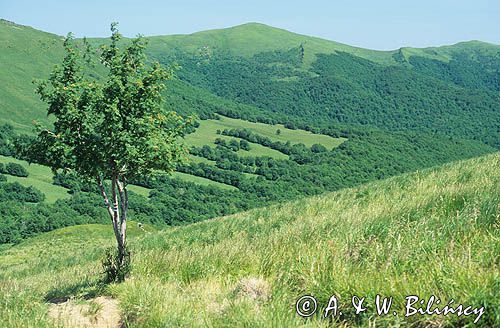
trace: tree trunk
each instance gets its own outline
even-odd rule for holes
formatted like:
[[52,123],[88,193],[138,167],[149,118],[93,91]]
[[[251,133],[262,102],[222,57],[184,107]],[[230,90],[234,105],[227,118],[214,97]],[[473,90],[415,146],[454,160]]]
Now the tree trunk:
[[125,264],[126,248],[126,232],[127,222],[128,200],[128,195],[126,187],[126,182],[122,182],[117,179],[116,184],[117,184],[120,200],[121,213],[119,216],[119,231],[120,241],[118,245],[119,256],[120,266],[122,266]]
[[126,182],[124,183],[120,181],[118,175],[114,174],[111,180],[111,194],[112,198],[110,203],[104,187],[102,178],[97,175],[97,180],[100,190],[102,196],[112,223],[115,236],[117,242],[118,260],[118,265],[119,269],[123,269],[126,264],[127,251],[126,248],[126,228],[128,204],[128,195],[126,186]]

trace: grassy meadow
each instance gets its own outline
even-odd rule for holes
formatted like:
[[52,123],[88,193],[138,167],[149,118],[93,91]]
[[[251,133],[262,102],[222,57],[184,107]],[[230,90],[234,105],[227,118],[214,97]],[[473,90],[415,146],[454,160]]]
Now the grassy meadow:
[[[216,138],[226,136],[217,135],[216,130],[233,129],[247,129],[262,136],[267,137],[274,141],[280,141],[285,143],[288,141],[293,144],[302,143],[309,148],[314,144],[320,144],[330,150],[338,146],[347,139],[343,138],[334,138],[328,135],[316,134],[303,130],[294,130],[286,128],[281,124],[272,125],[263,123],[252,122],[221,116],[219,120],[205,120],[200,122],[200,126],[195,133],[187,136],[187,144],[197,146],[201,146],[206,143],[206,140],[215,141]],[[281,130],[279,134],[276,133],[277,130]]]
[[[202,120],[196,131],[186,137],[185,143],[187,147],[194,146],[201,147],[205,145],[215,146],[215,139],[221,138],[229,141],[235,138],[217,134],[217,130],[232,129],[247,129],[276,141],[296,143],[302,143],[310,148],[313,144],[321,144],[330,150],[338,146],[347,139],[343,138],[334,138],[326,135],[316,134],[303,130],[296,130],[288,129],[280,124],[274,125],[252,122],[221,116],[219,120]],[[21,177],[7,176],[8,182],[18,182],[25,186],[32,186],[43,192],[46,196],[46,201],[52,203],[59,199],[70,197],[65,188],[52,184],[52,171],[47,167],[36,164],[29,164],[25,161],[0,155],[0,163],[14,162],[22,165],[29,171],[29,177]],[[266,156],[278,159],[287,159],[288,156],[276,150],[252,142],[249,151],[241,149],[236,153],[240,156]],[[174,172],[171,177],[202,185],[214,186],[229,190],[235,190],[236,187],[201,177],[179,172]],[[149,189],[133,185],[129,185],[130,190],[145,197],[149,197]],[[201,163],[215,165],[215,162],[201,157],[189,155],[188,162]],[[245,173],[249,177],[256,177],[256,175]],[[275,133],[279,128],[280,134]]]
[[233,190],[237,189],[236,187],[215,181],[205,178],[192,175],[180,172],[173,172],[172,175],[173,178],[177,178],[185,181],[207,186],[215,186],[220,188],[229,190]]
[[5,175],[7,178],[7,182],[17,182],[25,186],[33,186],[45,194],[45,201],[52,203],[59,199],[67,198],[70,196],[65,188],[53,184],[52,176],[53,177],[52,171],[48,167],[36,164],[29,165],[27,161],[18,160],[12,157],[0,156],[0,163],[6,164],[10,162],[19,164],[26,168],[29,174],[28,177],[18,177],[9,175]]
[[[423,298],[435,295],[445,302],[452,298],[458,303],[486,308],[477,326],[491,327],[500,325],[499,263],[500,241],[498,230],[500,215],[500,152],[481,157],[371,183],[358,187],[185,226],[156,231],[149,228],[143,230],[130,222],[130,244],[133,254],[132,276],[123,284],[105,286],[99,283],[100,271],[99,260],[105,248],[114,244],[111,226],[96,225],[76,226],[49,232],[0,251],[0,327],[51,327],[56,324],[47,316],[52,301],[71,297],[86,302],[98,295],[107,295],[118,301],[123,323],[128,327],[284,327],[353,326],[403,326],[422,327],[471,326],[475,316],[403,316],[404,296],[417,295]],[[339,297],[343,314],[339,319],[322,319],[318,314],[304,320],[295,314],[295,301],[304,294],[315,295],[322,310],[333,293]],[[349,301],[352,295],[365,296],[371,305],[376,294],[393,297],[393,310],[400,314],[377,317],[372,305],[365,313],[355,316]]]
[[[0,155],[0,162],[5,164],[10,162],[19,164],[26,168],[29,174],[28,177],[20,177],[9,175],[5,175],[7,178],[7,182],[17,182],[25,186],[33,186],[45,194],[45,202],[52,203],[59,199],[69,198],[68,190],[63,187],[53,184],[53,174],[49,167],[37,164],[29,164],[28,162],[10,157]],[[140,186],[130,185],[129,189],[134,192],[143,196],[148,197],[149,195],[149,189]]]
[[[313,144],[321,144],[330,150],[338,146],[347,139],[343,138],[334,138],[326,135],[316,134],[303,130],[294,130],[286,128],[280,124],[273,125],[261,123],[257,123],[221,116],[219,120],[208,119],[200,121],[200,125],[194,133],[190,134],[186,138],[186,145],[200,147],[209,144],[213,145],[216,139],[220,138],[228,141],[235,138],[228,136],[217,134],[218,130],[222,131],[225,129],[247,129],[262,136],[267,137],[274,141],[289,142],[293,144],[302,143],[310,148]],[[241,156],[268,156],[277,159],[287,159],[288,156],[276,150],[252,142],[250,151],[240,150],[236,153]],[[277,135],[277,130],[281,131]]]

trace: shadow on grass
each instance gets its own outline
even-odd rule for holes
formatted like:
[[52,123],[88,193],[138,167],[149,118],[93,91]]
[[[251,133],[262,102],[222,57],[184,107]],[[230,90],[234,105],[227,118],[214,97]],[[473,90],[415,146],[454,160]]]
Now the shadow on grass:
[[105,255],[102,261],[104,271],[99,273],[99,275],[84,277],[81,282],[70,285],[65,285],[51,289],[47,293],[44,298],[45,302],[56,304],[63,303],[71,299],[81,299],[88,300],[104,294],[107,285],[117,282],[123,282],[129,274],[131,269],[130,254],[130,250],[126,248],[125,259],[125,265],[119,266],[118,256],[115,248],[110,248],[105,251]]
[[55,304],[63,303],[71,299],[77,298],[84,299],[88,300],[96,297],[102,295],[107,285],[102,279],[96,279],[92,281],[86,280],[79,283],[50,290],[45,296],[44,299],[47,302]]

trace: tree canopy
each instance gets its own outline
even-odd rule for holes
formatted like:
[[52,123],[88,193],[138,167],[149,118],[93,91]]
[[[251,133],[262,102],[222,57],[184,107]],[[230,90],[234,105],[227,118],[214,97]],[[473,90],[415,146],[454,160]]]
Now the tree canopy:
[[[99,53],[100,63],[106,72],[102,78],[94,78],[86,74],[85,64],[90,65],[90,47],[86,40],[76,45],[70,33],[64,41],[65,55],[61,65],[55,68],[48,81],[38,81],[37,91],[43,101],[48,104],[48,114],[54,116],[55,120],[53,128],[39,126],[36,141],[28,148],[31,159],[48,165],[55,171],[60,170],[74,172],[83,178],[96,180],[112,221],[118,245],[118,270],[125,265],[126,249],[126,224],[128,204],[127,181],[133,177],[148,174],[155,170],[172,171],[187,153],[179,142],[191,120],[184,119],[173,111],[164,111],[162,92],[165,88],[164,81],[172,77],[173,71],[163,67],[158,63],[147,63],[145,54],[146,40],[139,36],[121,50],[121,36],[115,24],[111,24],[111,42],[101,47]],[[111,187],[106,189],[105,180],[111,180]],[[110,198],[107,191],[111,192]]]

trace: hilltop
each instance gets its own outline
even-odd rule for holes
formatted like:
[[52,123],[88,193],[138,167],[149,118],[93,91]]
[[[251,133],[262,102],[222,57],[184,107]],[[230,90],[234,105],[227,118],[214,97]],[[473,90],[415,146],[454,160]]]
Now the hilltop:
[[[491,72],[483,78],[489,78],[490,73],[498,75],[498,63],[500,46],[477,41],[464,42],[449,46],[426,48],[403,48],[390,51],[381,51],[359,48],[332,41],[310,36],[306,36],[258,23],[249,23],[228,28],[204,31],[186,35],[149,36],[148,52],[151,57],[167,65],[177,60],[184,68],[178,73],[183,82],[171,83],[169,95],[171,102],[183,113],[209,113],[221,108],[232,111],[256,114],[275,118],[282,121],[286,120],[286,115],[278,115],[279,111],[271,105],[234,96],[221,92],[211,83],[200,83],[199,78],[193,79],[193,74],[199,75],[186,61],[192,55],[198,63],[202,56],[230,56],[229,70],[234,70],[232,62],[241,58],[251,59],[258,55],[260,59],[270,55],[288,65],[287,58],[284,54],[300,46],[303,50],[303,57],[299,65],[291,70],[296,72],[291,76],[281,77],[295,79],[299,72],[317,74],[312,66],[318,61],[318,57],[339,54],[350,54],[355,61],[349,64],[357,67],[356,57],[384,67],[396,67],[408,64],[422,74],[471,87],[475,86],[478,82],[470,82],[471,74],[482,72],[481,67]],[[43,106],[34,92],[33,79],[47,78],[54,65],[62,59],[63,54],[62,43],[63,37],[4,20],[0,20],[0,52],[2,56],[0,63],[0,106],[3,114],[0,121],[10,123],[23,132],[30,132],[32,120],[47,121]],[[473,71],[461,62],[457,68],[448,65],[456,55],[464,55],[472,61],[464,64],[479,66]],[[498,81],[489,82],[480,85],[498,90]],[[97,47],[107,39],[90,39]],[[350,75],[343,83],[349,86],[354,75]],[[273,73],[265,72],[265,79],[274,79]],[[97,68],[91,75],[98,76],[104,72]],[[299,119],[305,119],[309,113],[304,113]],[[312,107],[308,102],[302,105]],[[435,84],[435,80],[426,82]],[[265,65],[270,64],[266,58]],[[354,71],[349,74],[360,74]],[[256,67],[261,71],[264,67]],[[257,82],[249,80],[249,84]],[[264,64],[261,60],[257,64]],[[320,104],[324,107],[329,104]]]
[[305,63],[309,65],[314,61],[317,54],[330,54],[336,52],[344,52],[384,65],[394,65],[398,63],[394,57],[400,50],[407,51],[410,56],[423,56],[444,61],[449,61],[455,51],[478,51],[498,55],[500,46],[476,40],[460,42],[455,44],[436,47],[416,48],[404,47],[392,50],[384,51],[361,48],[317,37],[299,34],[283,29],[256,22],[251,22],[231,27],[197,32],[188,34],[150,36],[150,53],[154,55],[163,55],[169,49],[181,49],[186,52],[197,53],[201,47],[207,47],[228,52],[232,55],[238,56],[251,57],[259,53],[282,50],[288,50],[302,44],[306,51]]
[[392,52],[372,50],[355,47],[333,41],[310,36],[302,35],[278,28],[259,23],[248,23],[228,28],[204,31],[186,35],[158,36],[150,37],[151,43],[151,52],[153,55],[162,53],[166,49],[182,49],[185,51],[195,53],[201,47],[209,47],[215,50],[222,50],[227,51],[232,55],[250,57],[259,53],[280,50],[287,50],[302,44],[307,51],[305,61],[308,65],[313,62],[316,54],[323,53],[332,53],[336,51],[347,52],[360,57],[387,64],[394,63],[391,58]]
[[[495,257],[499,251],[496,230],[500,213],[500,152],[486,156],[442,166],[319,196],[162,231],[140,230],[132,222],[130,243],[134,257],[132,276],[124,284],[103,286],[98,283],[102,251],[113,243],[111,227],[106,225],[85,225],[66,228],[41,235],[0,251],[0,325],[8,327],[52,326],[48,313],[51,302],[60,302],[72,297],[76,304],[91,304],[96,296],[103,295],[114,298],[118,302],[123,322],[132,327],[180,326],[185,327],[218,327],[315,326],[328,323],[317,315],[306,321],[295,314],[295,301],[303,294],[315,295],[322,310],[333,293],[341,299],[343,315],[338,324],[342,326],[383,325],[437,325],[464,326],[472,323],[476,316],[412,316],[404,319],[404,297],[415,294],[427,300],[432,294],[446,302],[452,298],[458,303],[486,308],[477,326],[490,327],[499,325],[500,298],[498,284],[499,267]],[[393,298],[393,309],[399,315],[375,316],[373,305],[363,314],[356,317],[348,305],[351,295],[366,296],[366,304],[373,304],[376,293]],[[95,310],[83,315],[99,317],[99,306]]]

